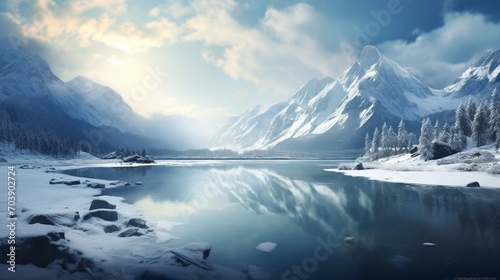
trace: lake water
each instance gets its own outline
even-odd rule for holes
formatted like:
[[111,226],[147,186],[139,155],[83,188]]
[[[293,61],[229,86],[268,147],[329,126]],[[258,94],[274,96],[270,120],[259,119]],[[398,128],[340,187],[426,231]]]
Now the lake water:
[[[372,181],[322,170],[338,166],[339,161],[193,161],[186,165],[103,168],[86,168],[66,171],[67,174],[85,177],[133,182],[140,181],[142,186],[103,190],[103,194],[125,197],[125,201],[139,206],[149,223],[166,220],[184,223],[171,231],[178,238],[166,244],[173,247],[196,241],[207,241],[213,245],[209,261],[242,270],[251,265],[262,267],[276,279],[459,279],[465,277],[500,279],[500,190],[408,185]],[[261,242],[272,242],[278,245],[273,253],[264,253],[255,248]],[[423,246],[428,241],[436,246]]]

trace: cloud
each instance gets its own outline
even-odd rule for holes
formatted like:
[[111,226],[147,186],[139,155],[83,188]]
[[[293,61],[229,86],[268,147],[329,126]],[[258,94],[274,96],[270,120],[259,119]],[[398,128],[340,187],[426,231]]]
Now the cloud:
[[326,26],[326,19],[311,6],[303,3],[296,4],[281,10],[274,8],[268,8],[264,16],[256,26],[249,27],[241,25],[233,16],[231,11],[240,7],[233,2],[217,6],[207,6],[207,1],[200,1],[202,9],[196,6],[198,12],[185,23],[186,33],[184,40],[201,42],[206,46],[202,56],[206,61],[221,68],[234,79],[244,79],[272,91],[288,95],[304,82],[304,79],[320,76],[335,76],[341,73],[351,61],[341,54],[337,54],[330,51],[321,43],[323,34],[317,31]]
[[130,54],[145,52],[148,48],[156,47],[175,42],[180,30],[178,26],[164,17],[142,24],[134,23],[120,16],[127,11],[126,1],[122,0],[103,0],[71,1],[60,3],[46,0],[9,2],[10,9],[7,15],[18,20],[18,25],[24,37],[34,39],[44,43],[71,47],[76,43],[77,47],[86,48],[96,43],[101,43],[111,48]]
[[383,43],[378,46],[383,53],[400,64],[414,68],[423,77],[421,78],[435,88],[442,88],[447,85],[488,49],[495,50],[499,48],[500,44],[500,23],[495,23],[491,21],[485,16],[481,14],[467,13],[447,13],[444,18],[444,25],[427,33],[421,33],[414,42],[409,42],[401,40],[389,41]]

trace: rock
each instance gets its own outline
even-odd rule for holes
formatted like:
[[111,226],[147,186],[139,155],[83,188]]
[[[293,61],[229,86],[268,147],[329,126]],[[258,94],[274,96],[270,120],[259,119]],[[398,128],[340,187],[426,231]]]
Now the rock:
[[36,215],[29,218],[29,224],[33,224],[56,225],[73,226],[75,223],[80,217],[79,212],[68,212],[70,213],[46,214]]
[[30,224],[34,224],[39,223],[37,224],[51,225],[55,225],[55,223],[52,218],[50,218],[46,215],[37,215],[30,218],[29,223]]
[[128,163],[154,163],[155,161],[147,157],[143,157],[136,154],[137,155],[134,155],[127,157],[123,159],[123,162]]
[[135,185],[143,185],[143,183],[141,182],[135,182]]
[[116,205],[111,204],[108,202],[104,200],[96,199],[94,199],[91,204],[89,211],[96,209],[116,209]]
[[468,187],[480,187],[480,184],[476,181],[469,183],[465,186]]
[[89,183],[88,182],[87,187],[96,188],[100,189],[105,188],[105,185],[101,183]]
[[414,146],[410,149],[409,153],[411,154],[414,154],[418,152],[418,146]]
[[93,210],[85,215],[83,218],[84,221],[89,219],[93,217],[102,219],[106,221],[110,221],[113,222],[118,220],[118,215],[117,211],[111,210]]
[[365,170],[365,169],[362,163],[359,163],[355,165],[355,167],[354,165],[352,169],[355,170]]
[[133,218],[129,220],[127,224],[127,227],[135,227],[147,229],[150,228],[146,225],[146,221],[143,219],[137,218]]
[[119,227],[115,225],[109,225],[104,227],[104,232],[107,233],[111,233],[115,232],[120,231],[120,227]]
[[49,182],[49,184],[58,184],[75,185],[80,184],[82,183],[78,180],[70,180],[70,181],[54,179],[51,179]]
[[459,152],[459,151],[452,148],[450,144],[444,142],[438,141],[434,141],[432,144],[433,155],[431,159],[436,160],[436,159],[440,159],[454,154]]
[[[17,264],[27,265],[28,264],[32,264],[38,267],[45,268],[55,260],[63,255],[66,247],[54,243],[65,239],[64,233],[60,232],[51,232],[46,235],[18,239],[16,243],[15,259]],[[3,264],[7,262],[9,246],[3,244],[7,244],[7,240],[5,239],[0,242],[2,245],[0,248],[0,260]]]
[[140,236],[145,235],[139,229],[135,228],[131,229],[129,229],[122,232],[117,236],[119,237],[125,237]]
[[207,259],[209,256],[212,248],[210,244],[211,243],[203,242],[193,242],[181,247],[177,249],[178,251],[183,252],[192,257],[196,259],[197,258]]

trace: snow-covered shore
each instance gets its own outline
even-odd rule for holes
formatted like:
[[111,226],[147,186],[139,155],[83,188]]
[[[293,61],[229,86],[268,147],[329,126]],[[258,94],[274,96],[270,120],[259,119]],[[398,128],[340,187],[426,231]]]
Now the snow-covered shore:
[[[139,166],[140,164],[122,164],[117,161],[103,161],[83,153],[77,159],[60,161],[45,157],[29,155],[9,157],[3,154],[5,172],[0,172],[0,179],[7,183],[7,164],[16,163],[16,229],[15,229],[17,260],[14,273],[8,270],[9,266],[3,259],[8,252],[7,239],[10,233],[6,230],[0,231],[1,251],[3,257],[0,266],[0,279],[147,279],[157,277],[172,279],[248,279],[248,271],[241,271],[214,264],[204,259],[210,250],[210,244],[203,242],[189,243],[178,248],[172,248],[168,242],[173,239],[172,228],[179,225],[166,220],[152,223],[145,220],[147,227],[129,226],[131,219],[143,219],[143,214],[134,206],[123,202],[121,197],[103,196],[100,189],[89,187],[89,184],[101,184],[108,188],[117,186],[111,181],[82,178],[56,173],[60,170],[95,166],[108,167],[121,167]],[[116,208],[104,210],[116,213],[116,219],[109,220],[93,217],[90,207],[95,199],[107,201]],[[172,250],[183,256],[187,256],[195,262],[182,264]],[[8,217],[7,207],[0,207],[1,217]],[[7,197],[3,194],[0,198],[0,205],[7,205]],[[212,270],[204,269],[194,264],[196,261],[205,264]],[[31,264],[21,264],[21,258],[26,262],[26,251],[30,257]],[[140,184],[131,184],[130,188],[141,188]],[[73,185],[63,184],[70,181],[79,182]],[[43,265],[44,259],[51,262]],[[113,229],[117,230],[111,232],[106,229]],[[166,165],[172,163],[162,162]]]
[[362,163],[366,169],[362,170],[352,170],[326,169],[326,171],[341,172],[348,176],[363,177],[374,180],[399,183],[430,185],[453,186],[465,187],[469,183],[474,182],[478,182],[481,187],[496,188],[500,188],[500,174],[496,173],[500,168],[500,153],[491,147],[486,147],[479,149],[471,149],[442,159],[425,161],[417,157],[412,157],[408,154],[399,155],[380,159],[376,161]]

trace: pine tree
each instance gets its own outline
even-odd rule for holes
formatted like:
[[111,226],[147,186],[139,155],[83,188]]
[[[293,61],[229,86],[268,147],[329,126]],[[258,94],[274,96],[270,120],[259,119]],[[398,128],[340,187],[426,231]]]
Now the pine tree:
[[381,149],[382,147],[381,157],[385,157],[388,156],[388,152],[390,144],[389,141],[388,127],[385,121],[382,127],[381,138]]
[[380,134],[378,128],[375,128],[375,130],[373,134],[372,142],[372,146],[371,148],[373,159],[378,159],[379,157],[380,139]]
[[399,124],[398,127],[398,132],[397,137],[398,147],[400,151],[401,152],[405,150],[407,150],[408,140],[408,133],[405,127],[405,124],[403,120],[401,119]]
[[441,132],[441,128],[439,122],[439,120],[436,120],[433,130],[434,134],[434,136],[433,140],[438,140],[439,138],[439,136]]
[[147,152],[146,148],[143,147],[141,151],[141,155],[142,157],[146,157],[147,156]]
[[471,136],[472,132],[470,124],[471,123],[469,119],[468,115],[465,109],[462,104],[463,103],[460,103],[455,112],[455,126],[460,130],[463,135],[467,136]]
[[371,152],[371,141],[368,131],[365,136],[365,156],[369,157],[371,153],[370,150]]
[[434,138],[431,122],[429,118],[422,120],[421,133],[419,140],[419,147],[420,157],[426,161],[432,158],[433,154],[432,146],[433,136]]
[[393,126],[389,126],[388,133],[388,149],[389,147],[388,154],[390,156],[395,155],[397,150],[397,135],[394,131],[392,127]]
[[469,97],[468,101],[466,105],[466,111],[471,124],[474,118],[477,108],[477,107],[475,103],[472,98],[473,97]]
[[451,135],[450,128],[448,124],[449,123],[445,123],[441,132],[439,135],[438,140],[442,142],[449,143],[451,142]]
[[472,135],[473,139],[477,142],[477,147],[479,147],[485,145],[488,137],[488,122],[487,113],[483,104],[480,104],[477,108],[472,125],[472,129],[473,131]]
[[495,89],[492,94],[492,97],[489,106],[490,111],[489,126],[492,136],[492,140],[495,142],[497,151],[500,147],[500,96],[497,89]]

